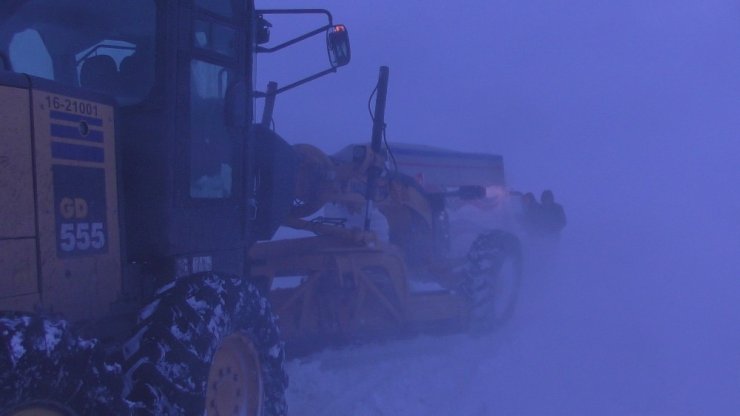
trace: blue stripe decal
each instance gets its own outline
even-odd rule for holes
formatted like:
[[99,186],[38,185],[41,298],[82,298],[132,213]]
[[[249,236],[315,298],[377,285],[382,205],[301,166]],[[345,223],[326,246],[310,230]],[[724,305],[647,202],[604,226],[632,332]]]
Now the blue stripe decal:
[[58,111],[50,111],[50,117],[51,119],[67,121],[74,122],[78,122],[85,121],[89,125],[102,127],[103,123],[102,119],[89,117],[81,115],[66,113]]
[[50,124],[50,133],[53,137],[80,140],[99,143],[102,143],[104,138],[102,130],[89,130],[87,135],[82,135],[79,127],[66,125],[54,124]]
[[104,152],[103,148],[56,142],[51,142],[51,149],[52,157],[56,159],[62,159],[80,161],[104,163]]

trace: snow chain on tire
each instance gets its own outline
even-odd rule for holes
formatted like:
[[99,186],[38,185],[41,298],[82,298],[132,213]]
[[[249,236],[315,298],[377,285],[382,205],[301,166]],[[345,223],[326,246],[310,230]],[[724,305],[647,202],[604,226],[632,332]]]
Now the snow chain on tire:
[[168,415],[203,414],[205,393],[211,361],[221,340],[235,331],[245,330],[259,355],[263,385],[264,416],[284,416],[287,408],[284,394],[288,379],[283,367],[284,347],[280,339],[277,323],[266,298],[249,281],[237,277],[204,273],[182,278],[160,289],[152,302],[141,311],[134,335],[124,346],[125,368],[125,397],[131,403],[135,414]]
[[[510,318],[515,308],[521,282],[522,264],[521,244],[518,238],[513,234],[500,230],[494,230],[479,235],[472,244],[467,256],[467,278],[465,284],[465,291],[471,297],[473,318],[488,321],[482,324],[492,327],[500,326]],[[506,262],[510,262],[513,269],[513,282],[509,282],[512,286],[507,299],[494,299],[496,285],[502,283],[496,280],[502,278],[501,273]],[[497,314],[490,315],[491,306],[496,302],[505,302],[504,309]]]
[[120,381],[121,369],[119,365],[105,363],[104,354],[94,339],[84,339],[73,334],[65,320],[49,319],[34,314],[18,312],[0,313],[0,415],[11,414],[22,409],[36,406],[61,409],[72,414],[87,415],[118,414],[124,405],[120,399],[121,385]]

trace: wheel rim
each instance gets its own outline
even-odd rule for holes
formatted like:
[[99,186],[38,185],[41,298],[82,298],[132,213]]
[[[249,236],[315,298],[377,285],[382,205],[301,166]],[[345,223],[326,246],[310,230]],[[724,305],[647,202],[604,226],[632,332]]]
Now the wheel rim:
[[21,406],[6,413],[2,413],[3,416],[76,416],[77,414],[67,407],[60,404],[48,402],[34,402]]
[[260,416],[262,407],[262,380],[258,353],[247,335],[241,332],[237,332],[226,337],[221,343],[215,353],[209,372],[206,396],[205,414],[209,416],[223,415],[244,416]]
[[500,322],[506,320],[508,316],[512,311],[517,299],[519,280],[519,274],[517,266],[512,258],[508,258],[501,266],[497,274],[494,279],[492,291],[493,299],[493,318],[496,322]]

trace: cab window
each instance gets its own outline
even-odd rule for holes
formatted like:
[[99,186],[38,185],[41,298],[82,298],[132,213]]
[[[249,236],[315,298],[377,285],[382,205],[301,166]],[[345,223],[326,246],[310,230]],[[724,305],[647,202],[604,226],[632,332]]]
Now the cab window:
[[[242,101],[247,92],[239,85],[245,81],[238,76],[239,48],[243,22],[239,21],[237,7],[240,3],[235,0],[196,0],[196,7],[193,18],[192,33],[193,57],[190,68],[190,197],[196,199],[224,199],[234,196],[233,171],[239,154],[240,132],[235,126],[245,124],[236,118],[238,111],[246,112],[246,108]],[[231,100],[227,107],[227,94]]]
[[[16,33],[12,37],[8,48],[10,58],[16,71],[39,77],[54,80],[54,75],[52,60],[41,37],[37,31],[33,29],[27,29]],[[28,53],[28,51],[33,51],[33,53]]]
[[226,17],[233,17],[232,4],[231,0],[196,0],[195,4],[199,7],[213,13]]
[[194,42],[194,46],[198,48],[207,49],[226,56],[235,57],[236,53],[236,30],[226,25],[203,19],[195,19]]
[[155,29],[156,9],[155,0],[110,0],[94,2],[87,0],[28,0],[0,25],[0,50],[8,50],[12,70],[53,80],[71,86],[84,88],[112,96],[121,104],[126,105],[141,101],[147,96],[154,82],[155,60]]
[[191,67],[190,128],[191,134],[191,178],[190,197],[195,198],[229,198],[232,193],[232,171],[233,139],[231,133],[225,124],[225,96],[233,77],[229,68],[200,60],[192,60]]

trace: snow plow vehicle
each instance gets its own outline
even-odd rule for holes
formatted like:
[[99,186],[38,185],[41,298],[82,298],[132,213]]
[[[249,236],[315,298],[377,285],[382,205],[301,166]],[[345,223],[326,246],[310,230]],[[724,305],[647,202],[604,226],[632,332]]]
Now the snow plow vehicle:
[[[270,238],[289,210],[291,197],[279,181],[290,178],[290,172],[275,172],[273,161],[292,158],[290,147],[277,135],[254,122],[255,97],[268,98],[345,66],[351,57],[346,26],[334,24],[330,12],[320,9],[256,10],[252,1],[212,0],[6,0],[0,9],[0,316],[0,415],[227,414],[276,416],[286,414],[283,346],[270,305],[248,278],[247,252],[255,240]],[[253,89],[255,55],[275,52],[317,35],[325,35],[330,68],[267,93]],[[270,39],[269,15],[304,14],[323,19],[317,29],[278,44]]]
[[[477,322],[490,327],[501,325],[511,314],[516,303],[522,272],[521,244],[510,226],[510,215],[505,215],[506,193],[502,157],[495,155],[470,154],[422,146],[388,146],[383,140],[385,127],[384,114],[389,70],[382,66],[378,83],[371,144],[350,146],[330,157],[313,146],[302,144],[294,145],[299,167],[292,208],[284,224],[289,227],[312,232],[314,236],[259,242],[250,250],[251,278],[269,295],[290,353],[302,354],[320,346],[417,329],[458,328]],[[490,205],[491,209],[483,210],[487,230],[477,226],[452,229],[472,218],[455,218],[453,214],[472,204]]]

